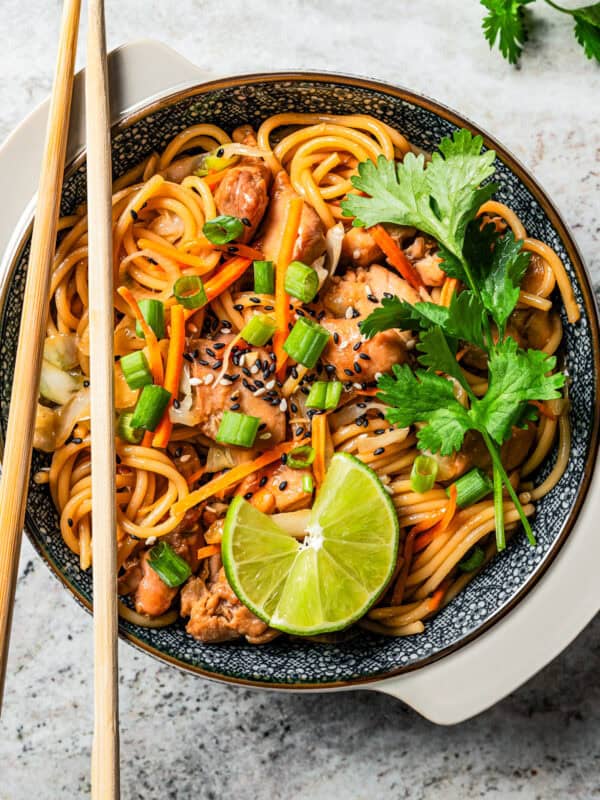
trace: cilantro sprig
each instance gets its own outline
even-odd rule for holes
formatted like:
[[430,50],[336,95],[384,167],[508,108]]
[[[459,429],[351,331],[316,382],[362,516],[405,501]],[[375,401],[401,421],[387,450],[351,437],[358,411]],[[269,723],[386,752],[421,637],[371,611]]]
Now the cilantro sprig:
[[[559,398],[565,375],[554,372],[557,360],[540,351],[520,349],[514,339],[505,336],[506,324],[518,301],[521,281],[530,258],[510,231],[500,236],[492,224],[482,225],[476,215],[482,203],[491,197],[497,187],[492,183],[480,184],[493,176],[494,151],[482,151],[482,139],[462,130],[443,140],[429,164],[409,153],[399,165],[380,157],[376,163],[362,162],[352,184],[368,196],[351,194],[342,204],[344,215],[355,216],[354,225],[367,227],[384,222],[413,226],[437,239],[445,273],[460,280],[466,288],[453,296],[448,308],[427,301],[410,304],[396,297],[388,298],[361,323],[361,332],[368,337],[391,328],[418,332],[418,360],[422,368],[414,371],[405,365],[393,367],[393,374],[379,377],[380,398],[388,405],[387,419],[404,427],[418,423],[418,448],[448,456],[461,448],[467,431],[479,431],[491,456],[494,478],[494,501],[497,549],[505,547],[503,493],[505,487],[518,512],[530,542],[535,544],[531,527],[501,461],[499,448],[511,436],[513,426],[523,424],[531,415],[530,402]],[[474,345],[486,353],[488,360],[488,389],[481,398],[474,394],[457,361],[456,354],[460,342]],[[461,386],[469,401],[466,408],[455,396],[454,380]]]
[[[525,7],[532,4],[535,0],[479,0],[488,11],[482,22],[483,33],[492,48],[497,42],[501,53],[511,64],[516,64],[527,41],[528,15],[529,10]],[[574,34],[576,39],[583,48],[585,54],[588,58],[600,61],[600,3],[573,9],[567,9],[550,0],[544,0],[547,4],[556,10],[571,17],[574,21]]]

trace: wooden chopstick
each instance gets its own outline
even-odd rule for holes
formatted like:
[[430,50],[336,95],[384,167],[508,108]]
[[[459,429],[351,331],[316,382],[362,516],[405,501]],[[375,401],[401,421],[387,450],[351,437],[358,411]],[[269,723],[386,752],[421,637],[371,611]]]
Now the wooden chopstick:
[[58,54],[47,127],[29,261],[11,396],[10,411],[4,448],[2,475],[0,483],[0,709],[2,704],[16,581],[31,461],[31,451],[36,415],[40,373],[46,327],[52,260],[55,248],[69,122],[80,11],[80,0],[64,0]]
[[94,737],[92,759],[92,800],[116,800],[119,796],[118,665],[117,653],[118,633],[114,408],[114,361],[113,346],[114,324],[111,208],[112,187],[109,101],[103,0],[88,0],[88,35],[86,81],[86,122],[87,156],[89,322],[90,340],[92,520],[94,625]]

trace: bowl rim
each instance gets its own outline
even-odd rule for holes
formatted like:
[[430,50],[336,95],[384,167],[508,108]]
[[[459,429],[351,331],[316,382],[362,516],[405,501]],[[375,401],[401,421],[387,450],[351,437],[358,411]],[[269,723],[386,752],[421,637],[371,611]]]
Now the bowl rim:
[[[541,206],[560,238],[576,273],[590,327],[596,384],[600,375],[600,315],[592,284],[579,249],[569,228],[551,199],[538,181],[515,156],[485,129],[457,111],[434,99],[396,84],[337,72],[295,70],[235,75],[187,84],[183,87],[174,87],[150,96],[123,112],[111,126],[111,137],[158,111],[188,99],[215,91],[265,83],[300,83],[306,81],[364,89],[391,96],[431,112],[454,125],[465,127],[482,136],[486,147],[494,150],[499,158],[515,174]],[[545,574],[574,528],[587,496],[600,443],[600,408],[594,403],[592,428],[585,458],[584,474],[575,499],[561,530],[535,571],[520,589],[499,609],[494,612],[479,626],[456,642],[414,664],[402,665],[378,674],[328,682],[270,682],[217,673],[167,654],[140,639],[132,632],[119,625],[119,636],[140,651],[189,673],[223,683],[274,690],[319,691],[368,686],[410,672],[420,670],[455,653],[487,632],[519,604]],[[0,276],[0,326],[4,319],[8,292],[22,252],[31,235],[35,205],[32,201],[25,211],[4,255],[2,272]],[[92,606],[41,544],[31,530],[34,526],[28,509],[26,509],[25,530],[29,540],[57,580],[67,589],[78,604],[91,614]],[[86,151],[84,146],[73,156],[65,167],[63,182],[85,164]],[[4,447],[3,435],[0,430],[0,460]]]

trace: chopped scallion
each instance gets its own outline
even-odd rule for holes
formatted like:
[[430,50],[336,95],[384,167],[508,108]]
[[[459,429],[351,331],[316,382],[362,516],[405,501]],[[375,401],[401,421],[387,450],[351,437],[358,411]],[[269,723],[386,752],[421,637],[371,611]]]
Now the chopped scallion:
[[154,431],[161,419],[166,409],[171,398],[171,393],[162,387],[153,384],[144,386],[131,419],[131,426],[134,428],[141,428],[145,430]]
[[254,291],[258,294],[274,294],[275,290],[275,275],[274,266],[272,261],[253,261],[254,285]]
[[411,472],[410,480],[413,491],[421,494],[430,490],[434,485],[438,470],[438,463],[433,457],[425,455],[420,455],[415,458]]
[[304,445],[293,449],[288,453],[286,464],[293,469],[302,469],[306,468],[312,464],[315,458],[315,452],[314,448],[308,445]]
[[[455,483],[457,494],[457,503],[458,507],[462,508],[477,502],[485,497],[491,492],[493,487],[492,482],[487,475],[477,468],[475,468],[459,478]],[[449,488],[447,488],[445,493],[449,494]]]
[[221,215],[205,222],[202,231],[205,237],[213,244],[218,245],[222,245],[227,243],[242,235],[244,231],[244,225],[240,219],[236,217],[227,215]]
[[308,303],[312,301],[317,293],[319,288],[319,279],[316,271],[311,267],[299,261],[292,261],[289,265],[286,271],[284,285],[286,293],[300,300],[304,303]]
[[306,406],[310,408],[315,408],[321,410],[331,410],[336,408],[341,397],[342,389],[342,383],[338,381],[317,381],[312,384],[306,402]]
[[128,412],[120,415],[118,419],[117,430],[118,437],[127,442],[133,444],[138,444],[141,442],[144,433],[143,429],[133,427],[131,423],[133,416],[133,412]]
[[307,317],[299,317],[282,347],[288,355],[297,362],[309,368],[314,368],[331,335],[327,330]]
[[[150,298],[138,300],[138,304],[144,318],[158,339],[163,339],[165,335],[165,323],[164,306],[162,302],[158,300]],[[144,334],[139,322],[136,322],[136,335],[140,338],[145,338]]]
[[238,412],[224,411],[223,416],[216,437],[216,441],[221,444],[243,447],[249,448],[253,446],[260,423],[260,418],[244,414]]
[[466,555],[458,564],[459,569],[464,572],[471,572],[479,568],[483,563],[485,559],[485,555],[484,551],[481,547],[476,546],[469,552]]
[[306,493],[312,493],[314,488],[314,484],[313,479],[311,475],[304,475],[302,479],[302,491]]
[[149,565],[159,576],[166,585],[171,588],[176,588],[185,582],[191,576],[191,569],[188,563],[180,556],[165,542],[159,541],[150,551],[148,559]]
[[203,307],[208,302],[203,283],[200,277],[193,275],[181,276],[175,283],[173,287],[173,293],[178,302],[186,309],[194,309]]
[[240,335],[245,341],[254,346],[261,346],[267,343],[272,337],[277,327],[275,320],[270,316],[262,314],[258,314],[251,318],[241,331]]
[[128,354],[121,357],[120,364],[123,374],[129,388],[135,390],[140,388],[153,382],[152,375],[147,359],[144,353],[140,350]]

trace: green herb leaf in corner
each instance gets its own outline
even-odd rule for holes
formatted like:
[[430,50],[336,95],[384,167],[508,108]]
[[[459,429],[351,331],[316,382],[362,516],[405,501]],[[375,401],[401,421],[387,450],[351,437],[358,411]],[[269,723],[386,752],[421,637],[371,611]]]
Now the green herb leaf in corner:
[[489,11],[484,18],[482,25],[485,37],[492,48],[497,40],[501,54],[512,64],[516,64],[522,52],[523,47],[527,39],[527,32],[524,7],[535,0],[480,0],[482,6]]
[[576,39],[583,48],[586,55],[589,59],[595,59],[600,63],[600,3],[583,9],[578,9],[573,12],[575,23],[574,31]]

